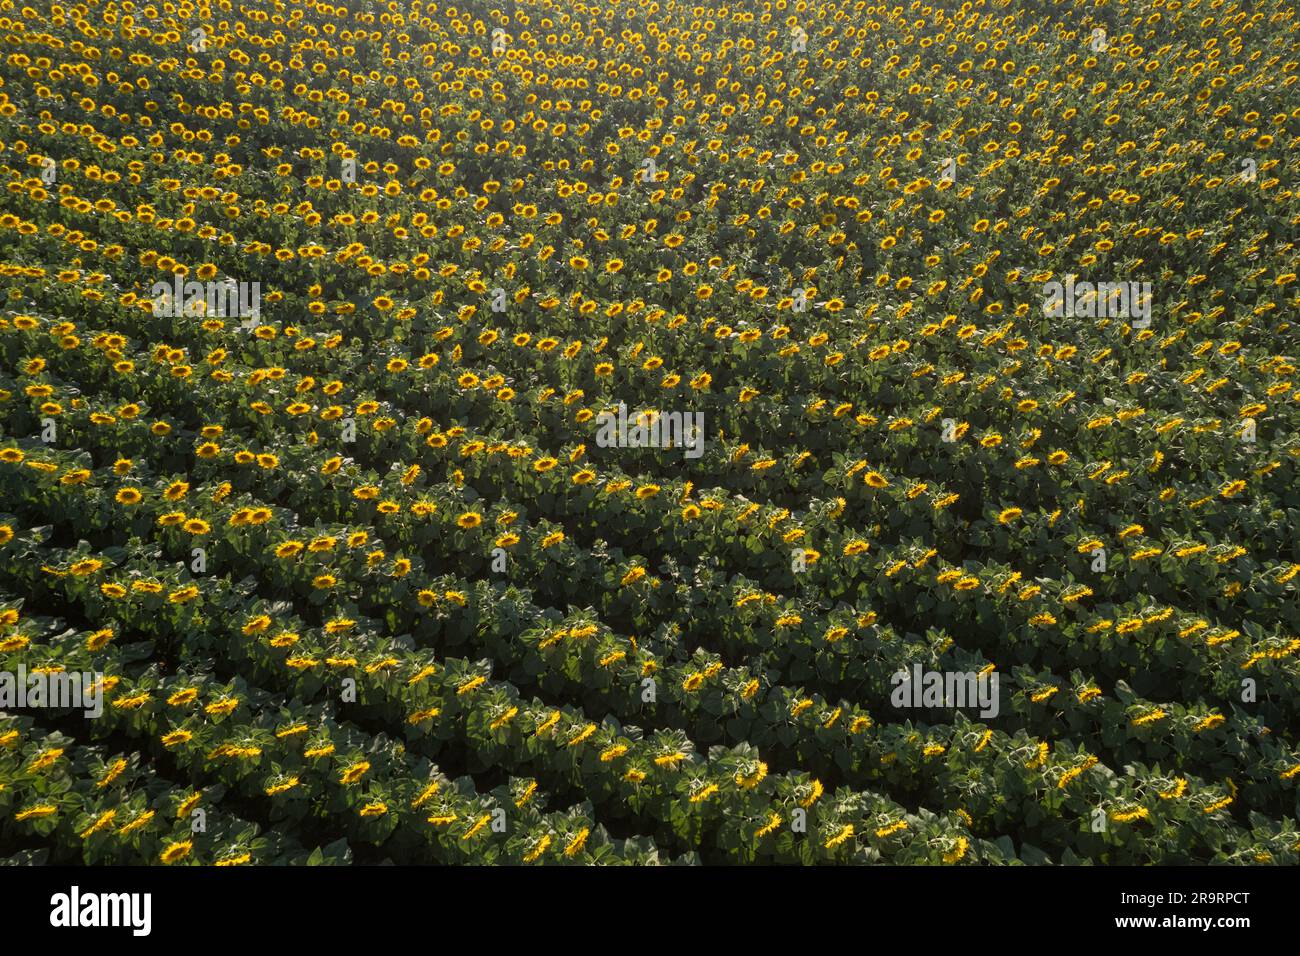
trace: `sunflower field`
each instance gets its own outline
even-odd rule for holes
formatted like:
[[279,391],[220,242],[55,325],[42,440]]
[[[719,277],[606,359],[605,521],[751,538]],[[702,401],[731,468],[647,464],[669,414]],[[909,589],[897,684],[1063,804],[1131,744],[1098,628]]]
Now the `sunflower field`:
[[[438,0],[0,0],[0,679],[0,862],[144,864],[1295,864],[1300,862],[1300,292],[1300,10],[1285,0]],[[964,675],[997,693],[989,706],[899,691],[905,673]],[[27,691],[80,675],[81,702]]]

